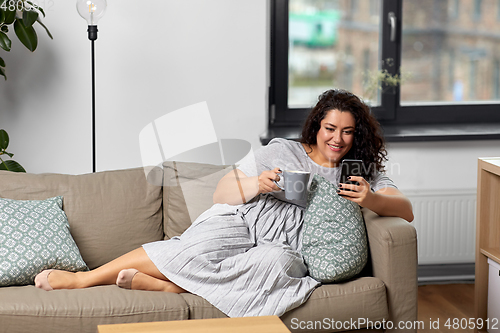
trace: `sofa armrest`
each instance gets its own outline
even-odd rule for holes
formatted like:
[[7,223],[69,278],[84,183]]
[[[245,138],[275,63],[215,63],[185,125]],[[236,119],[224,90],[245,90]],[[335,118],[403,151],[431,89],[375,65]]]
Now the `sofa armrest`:
[[[414,323],[417,319],[417,295],[418,291],[417,274],[418,259],[417,254],[417,237],[415,227],[403,219],[395,217],[381,217],[369,209],[363,208],[363,213],[367,231],[371,260],[373,276],[382,280],[386,286],[390,320],[393,322],[395,330],[400,322],[409,322]],[[403,329],[407,332],[416,332],[416,330]]]

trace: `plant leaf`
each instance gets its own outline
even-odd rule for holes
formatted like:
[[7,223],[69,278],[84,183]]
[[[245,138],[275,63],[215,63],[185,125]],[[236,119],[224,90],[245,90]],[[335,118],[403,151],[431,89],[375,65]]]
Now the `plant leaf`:
[[17,162],[12,160],[8,160],[1,163],[0,164],[0,170],[5,170],[15,172],[24,172],[25,174],[26,170]]
[[24,24],[22,19],[16,19],[15,23],[14,24],[14,29],[17,36],[23,45],[27,48],[32,52],[36,50],[38,41],[36,33],[33,27],[32,26],[26,27]]
[[23,23],[25,27],[31,27],[37,20],[39,15],[38,14],[34,9],[32,10],[24,10],[23,13]]
[[4,23],[5,19],[5,14],[3,9],[1,7],[0,10],[0,25]]
[[2,67],[0,67],[0,75],[4,77],[5,80],[7,80],[7,75],[6,77],[5,69]]
[[11,41],[8,37],[4,32],[0,31],[0,48],[1,48],[8,52],[11,48]]
[[5,61],[0,57],[0,67],[6,67]]
[[43,8],[38,6],[37,8],[36,6],[37,10],[39,10],[42,14],[44,18],[45,16],[45,14]]
[[9,137],[6,131],[2,129],[0,131],[0,150],[6,150],[9,144]]
[[42,13],[43,17],[45,17],[45,14],[42,7],[39,6],[34,4],[30,1],[26,1],[26,3],[27,3],[33,7],[35,9],[36,9]]
[[8,9],[9,8],[8,6],[6,11],[4,8],[4,16],[5,14],[4,24],[8,25],[12,24],[15,20],[16,16],[16,12],[14,9],[13,11]]
[[53,38],[53,36],[52,35],[46,26],[42,23],[40,19],[38,17],[37,21],[46,31],[48,35],[52,40]]

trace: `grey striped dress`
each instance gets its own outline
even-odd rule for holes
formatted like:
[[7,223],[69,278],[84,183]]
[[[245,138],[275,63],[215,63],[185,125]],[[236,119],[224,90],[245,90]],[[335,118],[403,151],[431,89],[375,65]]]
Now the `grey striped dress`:
[[[230,317],[275,315],[279,316],[305,302],[319,283],[307,275],[307,268],[300,253],[302,226],[305,202],[291,202],[286,200],[283,193],[278,192],[258,196],[247,204],[233,206],[225,204],[217,204],[199,216],[193,224],[179,237],[142,245],[149,257],[165,277],[184,289],[205,299]],[[333,182],[338,183],[340,168],[327,168],[319,166],[309,158],[300,143],[281,139],[275,139],[246,159],[238,168],[249,177],[259,175],[262,171],[279,167],[283,170],[288,169],[308,171],[319,174]],[[395,185],[387,176],[380,174],[371,184],[373,190]]]

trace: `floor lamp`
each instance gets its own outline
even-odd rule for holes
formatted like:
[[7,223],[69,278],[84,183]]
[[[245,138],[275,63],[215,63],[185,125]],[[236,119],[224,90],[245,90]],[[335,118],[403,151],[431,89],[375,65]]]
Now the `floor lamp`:
[[91,58],[92,80],[92,157],[93,171],[95,174],[96,170],[95,125],[95,66],[94,45],[94,41],[97,40],[97,31],[98,33],[97,24],[99,19],[103,16],[107,6],[106,0],[77,0],[77,10],[81,17],[87,21],[88,25],[88,37],[91,42]]

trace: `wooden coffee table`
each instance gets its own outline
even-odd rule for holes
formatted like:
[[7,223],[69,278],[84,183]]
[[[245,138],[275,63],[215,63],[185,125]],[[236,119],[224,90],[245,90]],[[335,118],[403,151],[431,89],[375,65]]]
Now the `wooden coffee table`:
[[215,333],[291,333],[278,316],[263,316],[260,317],[224,318],[170,321],[122,324],[102,325],[98,326],[98,333],[138,333],[181,332],[185,333],[192,332]]

